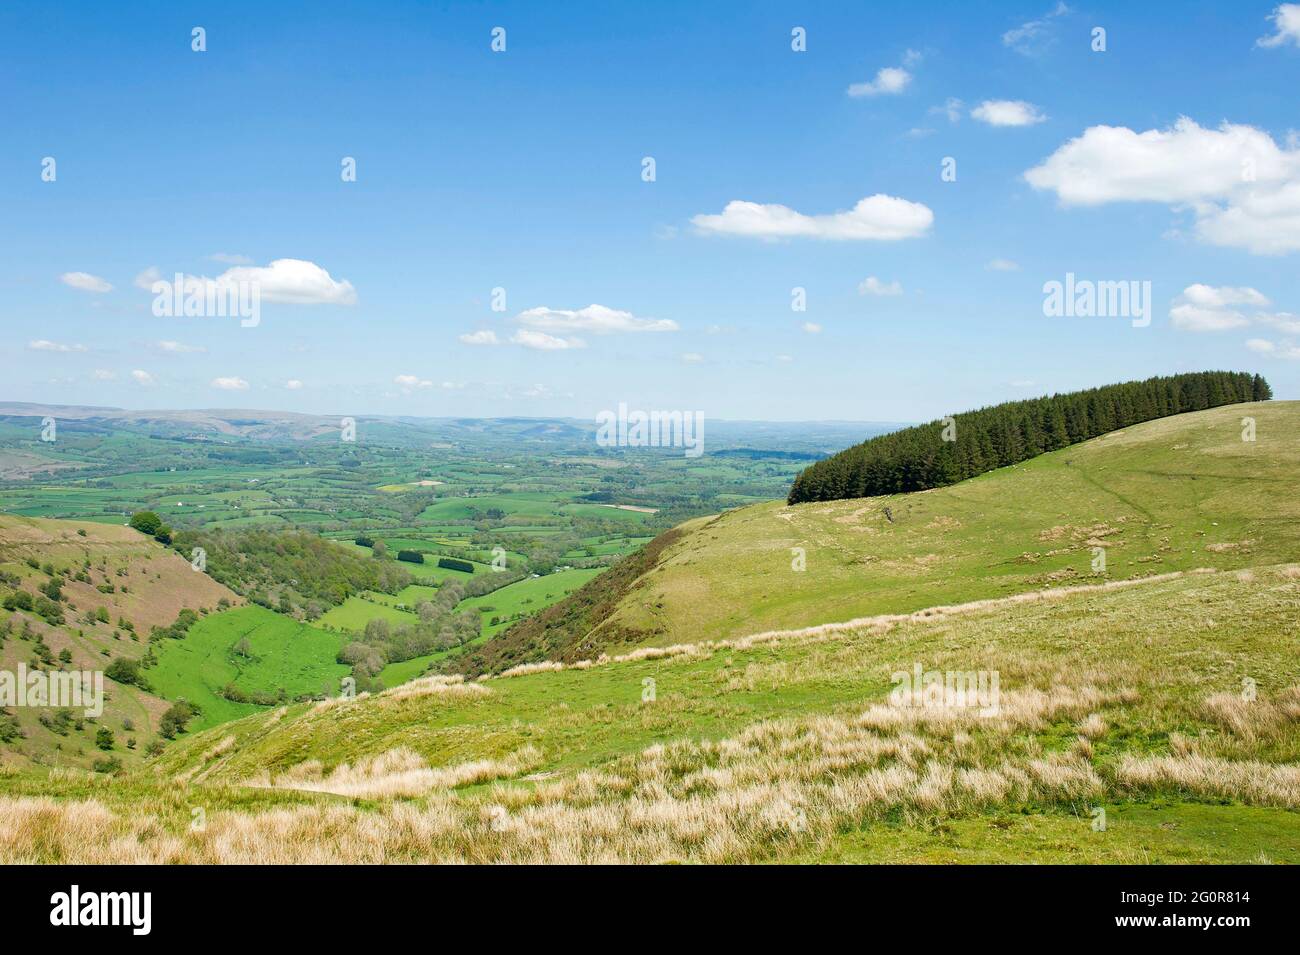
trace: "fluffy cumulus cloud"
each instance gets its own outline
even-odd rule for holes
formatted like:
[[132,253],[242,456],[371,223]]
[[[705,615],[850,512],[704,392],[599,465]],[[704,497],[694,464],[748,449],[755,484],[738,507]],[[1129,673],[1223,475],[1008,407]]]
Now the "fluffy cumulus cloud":
[[970,111],[971,117],[992,126],[999,127],[1023,127],[1043,122],[1048,118],[1034,104],[1021,100],[986,100]]
[[303,381],[296,379],[289,379],[284,383],[284,388],[288,390],[301,390],[303,387]]
[[886,283],[875,276],[869,276],[858,285],[859,295],[892,296],[902,295],[903,291],[901,284],[897,280]]
[[143,386],[149,386],[154,384],[154,377],[147,371],[139,369],[131,370],[131,376],[134,381]]
[[933,212],[923,204],[882,194],[877,194],[860,200],[851,210],[827,214],[805,215],[786,206],[734,200],[728,203],[719,215],[696,215],[691,221],[703,233],[770,239],[811,238],[840,241],[864,240],[891,241],[918,237],[926,234],[935,220]]
[[913,50],[908,50],[903,59],[902,65],[885,67],[878,70],[873,81],[856,83],[849,86],[847,92],[850,97],[873,97],[883,95],[895,95],[903,92],[911,83],[912,75],[908,68],[920,60],[920,54]]
[[1198,283],[1187,287],[1175,301],[1170,311],[1171,325],[1179,330],[1195,332],[1209,332],[1224,331],[1247,326],[1252,322],[1237,306],[1268,306],[1269,300],[1256,289],[1248,287],[1216,287]]
[[211,383],[212,387],[220,390],[233,391],[242,391],[250,389],[249,383],[245,380],[236,376],[229,376],[227,377],[216,377]]
[[[351,305],[357,302],[356,291],[350,281],[334,279],[327,270],[311,261],[285,258],[275,260],[265,266],[233,266],[216,277],[181,275],[186,292],[212,285],[219,289],[234,288],[241,286],[257,288],[261,301],[304,305],[323,304]],[[138,287],[152,291],[154,283],[161,281],[175,282],[175,275],[163,275],[157,267],[150,267],[138,274],[133,283]]]
[[625,334],[675,332],[680,328],[674,320],[639,317],[631,312],[594,304],[578,309],[558,309],[542,306],[527,309],[516,316],[517,327],[508,338],[503,338],[490,328],[460,334],[459,339],[463,344],[474,346],[493,346],[511,344],[538,351],[556,351],[585,348],[586,341],[572,333],[588,333],[600,336]]
[[59,278],[62,283],[72,288],[93,293],[106,293],[112,290],[113,286],[104,279],[85,272],[76,271],[61,274]]
[[1191,332],[1219,332],[1249,327],[1263,327],[1283,337],[1280,341],[1259,337],[1250,338],[1245,343],[1246,348],[1260,355],[1293,360],[1300,357],[1300,351],[1293,339],[1300,335],[1300,316],[1286,312],[1263,311],[1272,303],[1263,293],[1249,286],[1227,286],[1217,287],[1198,283],[1187,287],[1175,300],[1170,310],[1171,325],[1179,330]]
[[1288,44],[1300,46],[1300,4],[1287,3],[1277,6],[1269,18],[1274,23],[1274,33],[1260,38],[1257,42],[1258,46],[1267,48],[1278,47]]
[[1094,126],[1056,150],[1051,156],[1023,175],[1035,189],[1053,191],[1064,206],[1094,206],[1113,202],[1142,201],[1165,203],[1176,210],[1188,210],[1195,218],[1195,232],[1202,241],[1219,246],[1242,248],[1256,254],[1283,254],[1300,249],[1300,148],[1281,148],[1268,133],[1250,126],[1224,123],[1217,129],[1204,128],[1184,116],[1172,128],[1139,132],[1126,127]]

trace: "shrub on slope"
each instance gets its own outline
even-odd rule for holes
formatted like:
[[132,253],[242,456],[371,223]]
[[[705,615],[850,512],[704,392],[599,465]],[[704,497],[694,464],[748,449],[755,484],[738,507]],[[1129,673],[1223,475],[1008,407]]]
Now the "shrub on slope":
[[300,531],[270,531],[251,528],[236,530],[191,530],[176,532],[174,546],[188,558],[197,546],[206,552],[206,570],[211,577],[254,602],[286,612],[301,612],[313,619],[323,607],[337,605],[356,593],[367,590],[394,593],[412,582],[408,573],[394,563],[356,555],[314,534]]

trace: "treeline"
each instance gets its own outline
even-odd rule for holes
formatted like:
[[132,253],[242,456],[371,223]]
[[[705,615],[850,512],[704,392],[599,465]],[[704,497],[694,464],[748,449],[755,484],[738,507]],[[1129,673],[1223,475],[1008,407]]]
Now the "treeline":
[[394,562],[359,555],[307,531],[246,529],[176,531],[172,545],[188,560],[195,560],[194,548],[202,548],[207,574],[258,605],[312,619],[358,592],[368,590],[394,593],[411,582],[410,574]]
[[788,504],[855,498],[922,490],[946,485],[1147,420],[1241,402],[1267,400],[1273,397],[1268,383],[1259,375],[1228,372],[1200,372],[1153,378],[1053,396],[1001,404],[876,437],[809,466],[796,477],[788,497]]

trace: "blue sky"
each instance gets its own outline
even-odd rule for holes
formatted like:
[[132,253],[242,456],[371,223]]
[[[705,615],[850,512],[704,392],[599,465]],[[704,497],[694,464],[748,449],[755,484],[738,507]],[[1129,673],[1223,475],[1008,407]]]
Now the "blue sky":
[[[1300,8],[1268,2],[1056,5],[1046,0],[1017,4],[912,3],[891,11],[856,3],[776,4],[56,4],[0,9],[0,217],[1,399],[133,407],[252,407],[349,414],[581,416],[616,407],[699,410],[711,418],[919,420],[1003,400],[1176,371],[1221,368],[1264,372],[1281,398],[1300,398],[1300,161],[1293,90],[1300,88]],[[253,269],[265,295],[257,328],[224,317],[155,317],[147,270],[217,278],[232,267]],[[1139,328],[1126,317],[1045,317],[1043,285],[1070,273],[1089,281],[1151,281],[1152,323]],[[356,158],[356,182],[341,180],[342,158]],[[792,288],[806,289],[807,311],[792,311]],[[193,27],[206,29],[206,52],[191,50]],[[792,51],[792,28],[806,29],[806,52]],[[944,157],[956,160],[956,181],[940,178]],[[496,26],[506,29],[505,52],[490,49]],[[1094,26],[1105,28],[1106,51],[1092,50]],[[55,158],[56,180],[42,181],[43,158]],[[643,157],[654,157],[655,181],[643,181]],[[493,288],[505,289],[505,311],[492,310]],[[856,203],[887,196],[855,216]]]

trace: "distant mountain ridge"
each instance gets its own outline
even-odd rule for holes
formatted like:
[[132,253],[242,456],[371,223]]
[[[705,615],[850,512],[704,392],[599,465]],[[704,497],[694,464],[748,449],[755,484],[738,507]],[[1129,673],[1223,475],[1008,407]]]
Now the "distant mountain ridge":
[[[112,407],[7,401],[0,403],[0,421],[54,419],[62,425],[74,424],[84,430],[131,430],[164,438],[298,442],[336,438],[345,416],[256,409],[225,409],[137,410]],[[380,442],[423,443],[486,433],[527,441],[557,444],[591,439],[597,428],[595,420],[561,417],[424,417],[405,415],[349,415]],[[848,443],[896,429],[900,423],[839,421],[779,422],[709,420],[705,438],[717,448],[754,447],[765,443],[779,447],[815,445],[827,453]]]

